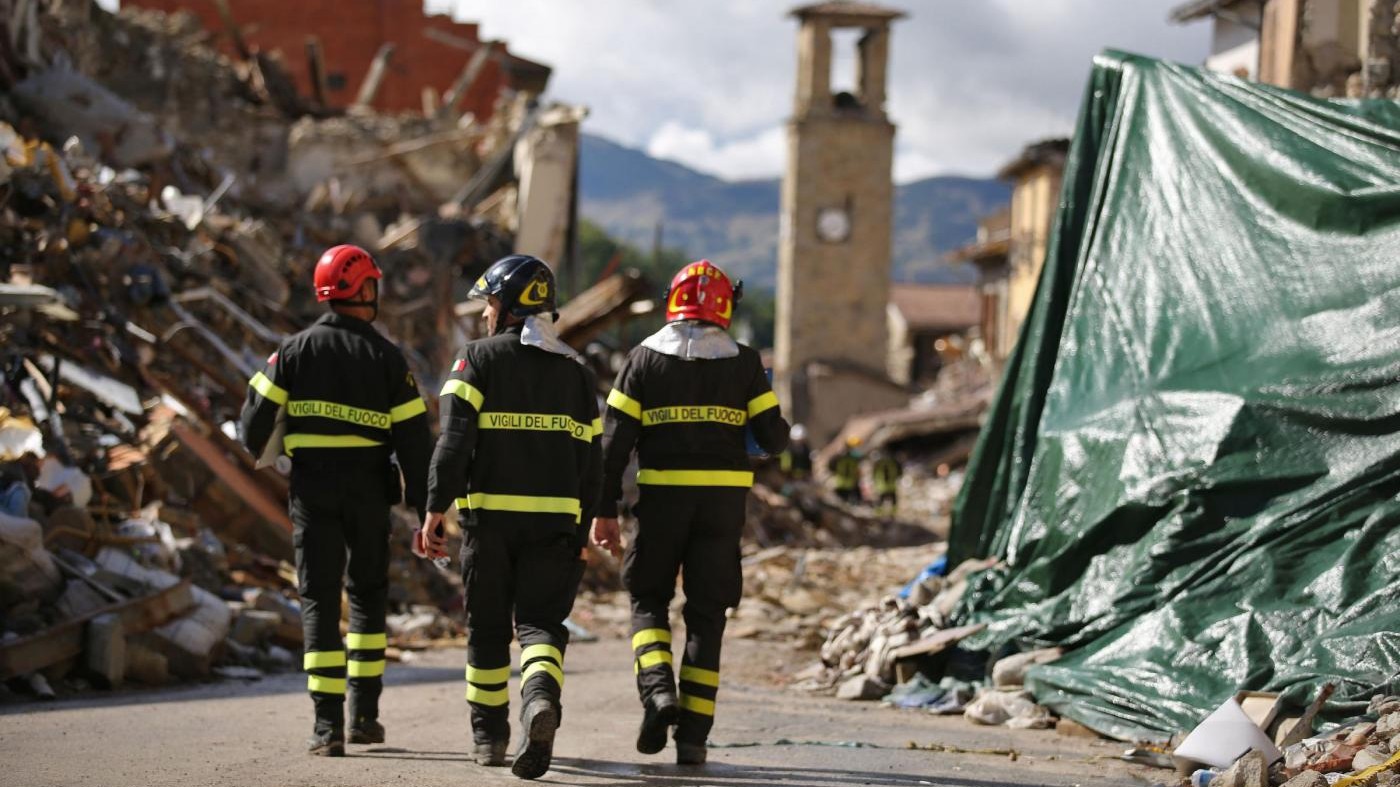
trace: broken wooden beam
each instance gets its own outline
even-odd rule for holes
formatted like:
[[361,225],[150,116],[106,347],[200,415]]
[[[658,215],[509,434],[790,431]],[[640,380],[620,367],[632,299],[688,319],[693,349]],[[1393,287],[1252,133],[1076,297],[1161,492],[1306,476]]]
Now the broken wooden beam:
[[72,620],[65,621],[35,634],[0,645],[0,681],[30,673],[78,656],[83,652],[86,625],[89,621],[106,614],[114,614],[119,620],[123,631],[132,634],[149,631],[183,614],[194,606],[195,602],[189,580],[183,581],[152,594],[99,608]]
[[445,94],[437,115],[439,119],[455,119],[458,114],[458,108],[461,102],[474,85],[494,52],[497,45],[496,41],[488,41],[479,46],[455,81]]
[[367,108],[372,104],[376,97],[386,73],[389,61],[395,49],[395,44],[387,42],[382,44],[375,56],[353,104],[352,108]]
[[321,108],[328,108],[327,90],[324,63],[320,41],[316,36],[307,36],[305,43],[308,71],[308,75],[312,90],[312,97],[316,105]]

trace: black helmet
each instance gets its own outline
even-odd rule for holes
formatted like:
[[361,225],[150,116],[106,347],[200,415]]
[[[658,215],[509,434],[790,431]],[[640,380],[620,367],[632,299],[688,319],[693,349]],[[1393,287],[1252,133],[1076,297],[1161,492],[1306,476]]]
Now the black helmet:
[[540,313],[556,313],[555,277],[548,265],[538,258],[527,255],[509,255],[492,264],[476,282],[468,294],[470,298],[484,299],[492,295],[501,300],[503,309],[510,314],[521,318]]

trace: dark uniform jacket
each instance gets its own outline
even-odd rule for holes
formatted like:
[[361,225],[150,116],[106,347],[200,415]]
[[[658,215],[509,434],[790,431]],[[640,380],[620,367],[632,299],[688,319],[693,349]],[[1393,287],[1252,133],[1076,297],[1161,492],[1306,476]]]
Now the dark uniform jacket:
[[745,431],[750,428],[759,446],[769,453],[778,453],[787,446],[789,430],[756,351],[740,343],[737,357],[713,359],[683,359],[640,346],[631,351],[607,401],[603,494],[598,515],[615,517],[622,490],[622,476],[635,446],[639,460],[638,483],[669,486],[751,487],[753,475],[746,447]]
[[[312,462],[342,466],[349,472],[357,468],[386,474],[391,454],[395,456],[403,472],[405,502],[421,511],[426,499],[425,478],[431,443],[425,404],[400,350],[367,322],[330,312],[304,331],[287,338],[251,380],[241,419],[243,443],[255,455],[261,455],[275,428],[278,409],[286,408],[285,450],[295,463]],[[389,499],[398,500],[397,488]]]
[[452,504],[465,514],[463,524],[525,528],[539,538],[555,531],[567,532],[583,543],[597,502],[601,473],[601,434],[596,377],[576,360],[521,343],[519,325],[496,336],[475,341],[463,347],[440,394],[441,433],[429,470],[428,510],[442,513]]

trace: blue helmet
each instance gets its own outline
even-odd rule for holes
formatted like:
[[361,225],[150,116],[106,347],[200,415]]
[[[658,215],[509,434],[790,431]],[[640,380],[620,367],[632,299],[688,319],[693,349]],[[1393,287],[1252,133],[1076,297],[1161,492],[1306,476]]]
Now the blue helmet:
[[469,293],[469,298],[482,299],[493,296],[501,300],[503,310],[514,316],[522,318],[536,314],[556,312],[556,284],[554,274],[546,263],[536,257],[516,254],[505,257],[493,263],[475,283]]

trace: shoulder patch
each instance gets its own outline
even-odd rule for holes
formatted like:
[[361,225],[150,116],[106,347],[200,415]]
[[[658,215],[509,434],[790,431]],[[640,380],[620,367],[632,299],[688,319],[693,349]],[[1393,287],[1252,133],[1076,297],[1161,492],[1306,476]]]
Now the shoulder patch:
[[275,364],[278,358],[278,352],[274,351],[266,360],[267,365],[271,365]]
[[405,378],[408,386],[416,389],[417,387],[416,380],[412,372],[408,371]]
[[451,369],[452,373],[459,373],[465,371],[468,365],[468,364],[465,358],[460,358],[456,360]]

